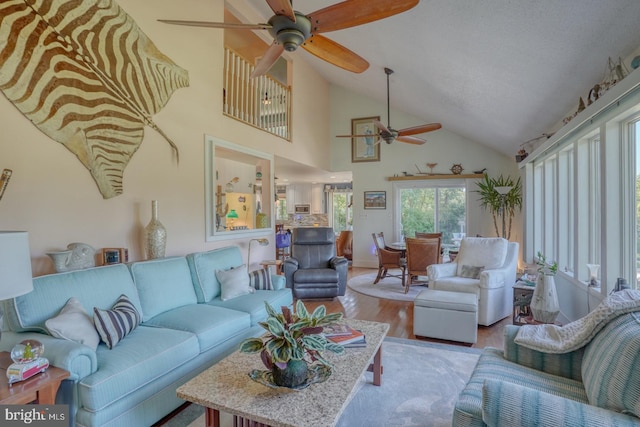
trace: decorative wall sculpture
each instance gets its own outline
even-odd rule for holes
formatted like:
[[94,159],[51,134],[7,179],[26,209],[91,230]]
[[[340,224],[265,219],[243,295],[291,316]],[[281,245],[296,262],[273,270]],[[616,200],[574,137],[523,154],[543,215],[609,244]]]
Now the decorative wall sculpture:
[[132,18],[123,11],[114,0],[1,0],[0,5],[0,90],[41,131],[73,152],[90,172],[105,200],[123,192],[122,179],[125,167],[142,142],[145,125],[155,129],[166,139],[178,155],[177,146],[153,123],[152,116],[163,108],[175,90],[189,85],[188,73],[159,51],[153,43],[138,27]]

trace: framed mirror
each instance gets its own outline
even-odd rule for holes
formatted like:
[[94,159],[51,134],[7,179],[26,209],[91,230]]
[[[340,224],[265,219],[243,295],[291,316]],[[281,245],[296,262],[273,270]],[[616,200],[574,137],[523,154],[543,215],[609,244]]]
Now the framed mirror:
[[211,241],[267,235],[273,233],[274,221],[273,209],[274,203],[274,187],[273,156],[269,154],[226,141],[209,135],[205,135],[205,175],[206,241]]

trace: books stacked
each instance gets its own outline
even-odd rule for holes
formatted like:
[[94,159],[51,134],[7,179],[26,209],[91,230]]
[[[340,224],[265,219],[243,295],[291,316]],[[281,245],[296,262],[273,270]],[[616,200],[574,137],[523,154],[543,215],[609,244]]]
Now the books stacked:
[[351,348],[366,347],[366,339],[364,334],[360,331],[343,324],[332,324],[324,327],[323,333],[325,337],[333,342],[341,345],[346,348]]

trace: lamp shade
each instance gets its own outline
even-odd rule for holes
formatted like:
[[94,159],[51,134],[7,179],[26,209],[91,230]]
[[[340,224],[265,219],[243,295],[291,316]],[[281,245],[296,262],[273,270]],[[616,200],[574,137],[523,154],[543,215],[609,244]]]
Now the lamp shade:
[[231,209],[229,213],[225,216],[228,218],[240,218],[235,210],[236,209]]
[[499,194],[504,195],[505,195],[510,192],[513,187],[511,186],[496,186],[495,189]]
[[0,231],[0,300],[10,299],[27,293],[33,290],[32,274],[30,253],[28,237],[28,233],[23,231]]

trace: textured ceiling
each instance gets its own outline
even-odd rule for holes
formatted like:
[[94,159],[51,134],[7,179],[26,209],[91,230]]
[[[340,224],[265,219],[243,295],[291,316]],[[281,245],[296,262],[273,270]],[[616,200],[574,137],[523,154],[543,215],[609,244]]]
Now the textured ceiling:
[[[291,55],[309,62],[330,82],[384,101],[386,97],[384,66],[396,71],[391,77],[391,107],[421,118],[424,123],[441,122],[448,130],[513,156],[523,142],[556,130],[563,117],[574,111],[581,96],[586,98],[590,88],[606,76],[608,59],[628,56],[640,46],[640,0],[422,0],[419,5],[407,12],[386,19],[345,30],[324,34],[359,54],[370,62],[370,68],[362,74],[354,74],[328,64],[300,49]],[[293,8],[305,14],[338,2],[334,0],[296,0]],[[273,14],[264,0],[246,0],[265,21]]]

